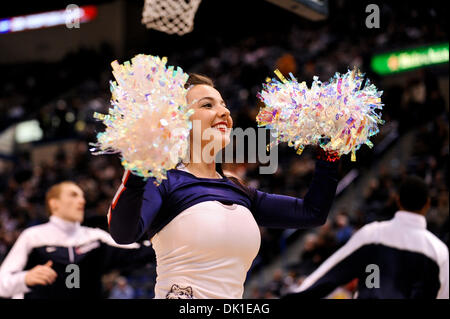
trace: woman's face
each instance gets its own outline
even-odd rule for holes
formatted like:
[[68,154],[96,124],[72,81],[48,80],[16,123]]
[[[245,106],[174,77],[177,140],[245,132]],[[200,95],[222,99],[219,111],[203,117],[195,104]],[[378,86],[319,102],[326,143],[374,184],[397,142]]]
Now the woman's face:
[[198,150],[204,152],[206,156],[213,156],[230,142],[230,135],[233,122],[230,113],[223,100],[220,93],[214,88],[208,85],[200,84],[192,87],[187,94],[187,102],[190,107],[195,110],[194,114],[190,117],[193,127],[191,131],[191,153],[197,145]]

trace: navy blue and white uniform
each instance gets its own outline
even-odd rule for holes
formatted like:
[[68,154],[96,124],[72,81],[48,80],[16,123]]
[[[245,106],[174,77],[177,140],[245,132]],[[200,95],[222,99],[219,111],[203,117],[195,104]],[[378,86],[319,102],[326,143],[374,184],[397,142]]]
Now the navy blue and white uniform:
[[[113,269],[131,266],[145,265],[154,261],[154,251],[150,244],[117,245],[107,232],[100,229],[82,226],[78,223],[65,220],[56,216],[51,216],[49,222],[25,229],[20,235],[0,267],[0,297],[9,298],[41,299],[52,298],[58,299],[75,298],[102,298],[101,276]],[[29,287],[25,284],[25,276],[28,270],[38,265],[43,265],[50,259],[53,263],[52,268],[58,274],[54,284],[44,286],[40,285]],[[65,268],[70,264],[78,265],[80,274],[79,288],[67,288],[66,283],[67,277],[74,272]]]
[[[305,279],[295,294],[288,295],[284,298],[324,298],[336,288],[358,277],[358,285],[357,298],[364,299],[382,299],[449,298],[449,255],[447,246],[431,232],[426,229],[426,220],[424,216],[415,213],[404,211],[398,211],[392,220],[367,224],[354,234],[348,242],[330,257],[315,271]],[[379,282],[374,286],[377,280],[373,276],[379,274]]]
[[182,167],[168,171],[167,177],[159,186],[155,186],[152,179],[147,182],[127,172],[110,208],[108,216],[110,233],[116,242],[123,244],[130,244],[147,233],[155,250],[157,262],[157,276],[155,290],[155,298],[242,298],[245,277],[260,248],[260,234],[258,226],[277,228],[305,228],[319,226],[325,223],[334,198],[338,181],[337,176],[337,162],[328,162],[317,159],[314,176],[308,192],[304,199],[281,195],[271,194],[252,189],[250,193],[245,191],[226,177],[221,177],[216,179],[198,178]]

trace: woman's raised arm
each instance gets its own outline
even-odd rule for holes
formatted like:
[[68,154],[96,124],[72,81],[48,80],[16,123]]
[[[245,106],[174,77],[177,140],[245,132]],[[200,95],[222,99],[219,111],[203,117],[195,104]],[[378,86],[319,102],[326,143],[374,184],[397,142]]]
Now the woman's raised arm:
[[272,194],[263,192],[256,190],[256,195],[253,202],[252,209],[255,219],[260,226],[276,228],[305,228],[323,225],[326,221],[335,195],[338,182],[338,176],[337,172],[338,162],[330,162],[319,159],[316,162],[314,175],[308,191],[304,199],[283,195]]
[[145,181],[141,178],[132,174],[127,170],[124,174],[121,184],[113,200],[108,212],[108,219],[109,231],[113,239],[119,244],[129,244],[134,242],[140,238],[145,232],[161,208],[164,189],[163,183],[159,186],[155,186],[152,179]]

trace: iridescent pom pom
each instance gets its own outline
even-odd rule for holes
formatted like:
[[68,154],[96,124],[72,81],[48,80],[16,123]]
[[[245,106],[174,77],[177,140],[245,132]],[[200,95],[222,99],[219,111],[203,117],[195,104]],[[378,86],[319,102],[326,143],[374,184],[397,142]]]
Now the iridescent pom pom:
[[190,130],[192,126],[189,118],[193,111],[188,111],[186,100],[187,90],[183,87],[189,77],[180,67],[176,69],[172,66],[166,67],[167,59],[141,54],[134,57],[131,62],[127,61],[120,65],[116,60],[111,63],[116,81],[111,81],[110,86],[112,94],[111,105],[107,115],[95,113],[94,117],[102,121],[106,127],[105,131],[97,134],[97,142],[91,150],[95,155],[103,154],[120,153],[124,168],[130,170],[135,174],[145,178],[154,177],[158,185],[166,176],[167,170],[174,168],[180,158],[184,157],[188,148]]
[[310,90],[304,82],[300,83],[290,74],[290,80],[286,80],[280,72],[275,71],[281,81],[274,79],[263,85],[263,90],[258,94],[258,98],[265,103],[265,107],[261,109],[256,119],[258,124],[272,130],[272,134],[276,139],[270,146],[283,142],[296,149],[299,155],[306,145],[318,145],[326,151],[336,152],[340,156],[352,152],[352,161],[356,160],[355,153],[364,143],[370,147],[374,144],[368,139],[379,132],[378,125],[385,123],[376,111],[382,109],[381,96],[383,92],[378,90],[367,78],[365,85],[361,88],[364,75],[356,68],[341,76],[338,72],[328,83],[323,83],[315,76]]

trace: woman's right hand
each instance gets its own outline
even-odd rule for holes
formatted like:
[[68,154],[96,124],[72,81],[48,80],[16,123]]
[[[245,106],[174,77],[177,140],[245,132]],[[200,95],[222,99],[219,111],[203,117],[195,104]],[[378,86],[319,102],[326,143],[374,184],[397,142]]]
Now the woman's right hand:
[[316,146],[316,158],[320,160],[323,160],[329,162],[335,162],[339,160],[341,156],[335,151],[327,151],[323,150],[320,146]]
[[57,274],[52,268],[53,262],[49,260],[46,264],[42,265],[38,265],[34,267],[27,272],[25,276],[25,284],[29,287],[37,285],[50,285],[56,280]]

